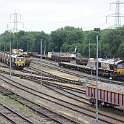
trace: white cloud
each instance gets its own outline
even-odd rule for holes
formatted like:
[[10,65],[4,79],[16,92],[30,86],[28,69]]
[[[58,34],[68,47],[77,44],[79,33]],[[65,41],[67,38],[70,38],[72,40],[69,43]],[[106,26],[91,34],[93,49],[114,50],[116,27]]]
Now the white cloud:
[[[19,20],[17,21],[22,21],[25,25],[24,31],[30,31],[34,30],[39,31],[43,30],[47,33],[50,33],[50,31],[55,30],[62,27],[67,26],[81,27],[86,30],[93,29],[94,27],[98,27],[103,28],[107,27],[106,22],[106,16],[110,14],[111,13],[115,13],[114,8],[115,10],[114,6],[111,12],[109,9],[110,5],[110,3],[116,1],[114,0],[4,0],[0,0],[1,4],[0,5],[0,26],[1,28],[0,33],[3,33],[6,29],[6,25],[9,21],[13,21],[12,19],[10,20],[9,16],[16,11],[23,16],[21,20],[17,19]],[[114,19],[109,19],[108,24],[109,22],[112,26],[114,22]],[[22,25],[18,25],[18,28],[22,29]],[[11,28],[12,28],[13,24],[9,24]],[[122,24],[124,24],[124,22],[122,19]],[[123,13],[123,7],[121,10],[122,10]]]

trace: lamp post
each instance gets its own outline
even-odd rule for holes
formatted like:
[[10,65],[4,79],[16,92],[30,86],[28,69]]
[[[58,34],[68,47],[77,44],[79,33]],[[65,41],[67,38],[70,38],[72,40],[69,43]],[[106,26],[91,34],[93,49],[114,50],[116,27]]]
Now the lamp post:
[[90,46],[97,45],[93,43],[92,42],[91,44],[89,40],[89,60],[90,60],[91,54],[90,55],[91,49],[91,47]]
[[10,41],[10,79],[11,77],[11,39]]
[[40,54],[40,61],[41,59],[40,63],[41,73],[41,89],[42,87],[42,38],[40,41],[41,45],[40,46],[40,52],[41,56]]
[[26,50],[28,53],[28,40],[27,43],[27,50]]
[[[10,56],[10,59],[9,57],[10,60],[9,59],[10,68],[10,77],[11,79],[12,72],[11,67],[12,69],[12,41],[10,39],[10,45],[9,43],[10,49],[10,54],[9,52]],[[13,37],[13,34],[11,30],[10,29],[10,34],[11,32]]]
[[100,30],[100,28],[94,28],[94,30],[96,33],[96,40],[97,44],[96,53],[96,123],[98,124],[98,38]]
[[44,57],[46,53],[46,45],[44,48]]
[[[95,45],[96,47],[96,44],[90,43],[90,42],[89,40],[89,59],[90,61],[91,53],[90,55],[91,47],[90,46],[93,45],[91,46]],[[90,67],[91,71],[91,82],[92,80],[92,73],[93,67]]]
[[89,42],[89,61],[90,59],[90,40]]

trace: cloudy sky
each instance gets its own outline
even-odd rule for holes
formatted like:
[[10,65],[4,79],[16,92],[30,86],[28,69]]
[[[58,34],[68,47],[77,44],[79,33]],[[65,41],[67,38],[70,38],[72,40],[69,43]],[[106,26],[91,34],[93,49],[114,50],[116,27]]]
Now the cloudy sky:
[[[7,25],[8,23],[8,28],[9,30],[13,28],[13,23],[9,23],[14,21],[14,16],[11,15],[11,20],[9,15],[15,13],[15,11],[19,14],[21,14],[21,21],[19,15],[18,17],[18,21],[24,23],[24,29],[21,23],[18,24],[18,28],[22,30],[29,31],[42,31],[42,30],[47,33],[51,33],[50,32],[62,27],[67,26],[72,26],[81,28],[84,30],[91,30],[95,28],[96,27],[103,29],[113,25],[115,24],[114,18],[108,18],[107,21],[107,25],[106,22],[106,16],[115,13],[115,6],[113,3],[110,11],[110,3],[115,2],[117,1],[115,0],[0,0],[0,34],[7,30]],[[123,13],[124,15],[124,4],[122,4],[121,7],[121,13]],[[122,18],[120,23],[124,25],[124,19]],[[120,1],[124,2],[123,0]]]

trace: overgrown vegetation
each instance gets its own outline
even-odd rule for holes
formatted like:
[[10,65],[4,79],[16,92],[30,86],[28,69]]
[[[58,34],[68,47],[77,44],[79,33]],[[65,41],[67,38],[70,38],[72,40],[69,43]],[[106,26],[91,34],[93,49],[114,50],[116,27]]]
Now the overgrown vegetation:
[[4,96],[0,94],[0,99],[4,101],[5,103],[6,104],[11,106],[15,108],[19,108],[17,109],[20,110],[22,112],[27,114],[27,116],[34,117],[32,118],[37,119],[37,115],[34,114],[33,111],[32,111],[27,107],[26,106],[21,104],[18,102],[14,100],[9,98],[10,97]]
[[[51,32],[51,34],[47,34],[44,32],[43,31],[39,32],[29,32],[21,31],[17,33],[11,33],[6,31],[4,34],[1,34],[0,39],[0,49],[2,50],[9,51],[9,42],[12,41],[12,48],[19,48],[24,50],[25,51],[36,51],[40,53],[40,41],[42,38],[43,44],[43,48],[42,46],[43,52],[44,53],[46,53],[50,51],[61,52],[68,52],[72,53],[74,50],[75,46],[77,46],[79,54],[80,52],[83,58],[84,57],[88,57],[89,51],[89,41],[91,45],[92,44],[96,44],[96,35],[94,31],[85,31],[81,30],[83,29],[66,26],[67,27],[61,28]],[[124,26],[114,29],[109,29],[101,30],[99,36],[99,57],[106,58],[106,57],[109,58],[115,57],[116,59],[117,57],[124,58]],[[96,55],[96,45],[92,45],[90,46],[91,50],[91,57],[95,57]]]

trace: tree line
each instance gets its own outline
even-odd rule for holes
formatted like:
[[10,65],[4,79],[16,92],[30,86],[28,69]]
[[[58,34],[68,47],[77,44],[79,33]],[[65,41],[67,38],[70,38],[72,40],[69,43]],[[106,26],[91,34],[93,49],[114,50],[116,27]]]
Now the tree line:
[[[14,33],[7,31],[0,35],[0,50],[5,51],[9,51],[9,45],[11,40],[13,50],[14,49],[22,49],[25,51],[32,52],[34,51],[40,53],[40,44],[41,38],[43,42],[42,47],[42,53],[44,53],[44,54],[51,51],[58,52],[67,52],[72,53],[77,45],[78,53],[82,54],[81,55],[81,57],[88,57],[89,55],[89,45],[90,47],[90,56],[93,58],[97,57],[96,56],[96,35],[95,31],[92,30],[88,31],[83,31],[82,28],[76,28],[68,26],[65,26],[67,27],[56,29],[58,30],[53,31],[49,34],[45,33],[44,31],[38,32],[30,31],[32,32],[19,31],[21,32]],[[99,57],[104,58],[124,58],[124,26],[114,29],[105,29],[100,31],[99,34]]]

